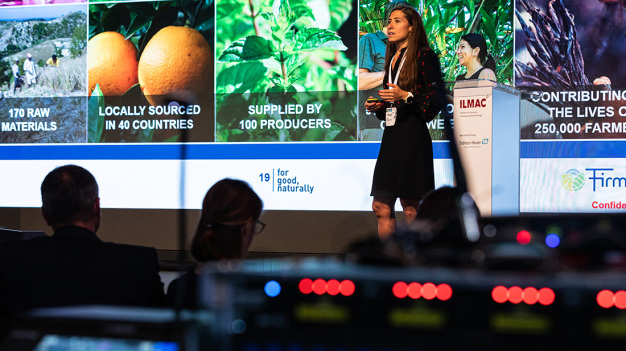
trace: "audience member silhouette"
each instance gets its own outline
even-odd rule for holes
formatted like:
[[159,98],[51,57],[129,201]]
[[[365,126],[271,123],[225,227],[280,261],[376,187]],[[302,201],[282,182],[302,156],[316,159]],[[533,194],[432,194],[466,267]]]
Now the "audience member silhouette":
[[[191,252],[194,258],[200,263],[227,259],[242,259],[250,246],[255,235],[260,233],[266,225],[259,220],[263,207],[262,201],[250,186],[244,181],[232,179],[222,179],[213,185],[208,191],[203,201],[201,216],[196,232],[191,245]],[[168,288],[167,297],[167,305],[179,307],[192,308],[197,307],[197,277],[200,266],[197,266],[195,270],[187,273],[172,282]]]
[[41,186],[42,206],[41,210],[45,221],[54,231],[54,235],[29,240],[8,242],[0,246],[0,308],[3,313],[10,315],[26,309],[57,306],[105,304],[111,305],[155,306],[164,304],[163,285],[160,278],[156,250],[152,248],[106,243],[95,236],[100,224],[101,216],[98,186],[92,174],[83,168],[73,165],[66,165],[55,169],[46,176]]

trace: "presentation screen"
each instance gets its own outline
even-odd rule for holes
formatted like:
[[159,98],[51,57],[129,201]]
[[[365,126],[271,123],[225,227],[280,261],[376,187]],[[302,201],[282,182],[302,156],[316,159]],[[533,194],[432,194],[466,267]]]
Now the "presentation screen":
[[[384,0],[206,0],[150,1],[1,0],[0,5],[0,165],[0,207],[40,207],[39,186],[45,175],[56,166],[72,163],[88,168],[99,182],[103,208],[166,209],[199,209],[206,190],[219,179],[228,177],[246,180],[259,193],[268,210],[370,211],[372,175],[385,125],[362,107],[367,96],[376,96],[382,82],[368,80],[368,73],[382,72],[387,38]],[[451,96],[455,79],[467,71],[456,51],[464,34],[481,33],[496,64],[496,81],[520,91],[520,152],[509,156],[520,160],[520,212],[578,212],[617,211],[624,206],[616,189],[626,185],[626,166],[622,155],[625,107],[621,90],[626,74],[619,53],[623,45],[624,14],[622,1],[544,0],[488,0],[482,1],[410,0],[421,15],[432,50],[439,56],[442,73]],[[441,116],[428,123],[433,144],[435,187],[455,184],[449,147]]]

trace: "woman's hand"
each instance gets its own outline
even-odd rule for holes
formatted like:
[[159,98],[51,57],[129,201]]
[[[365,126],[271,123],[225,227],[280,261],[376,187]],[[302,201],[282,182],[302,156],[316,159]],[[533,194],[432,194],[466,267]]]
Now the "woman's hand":
[[392,102],[403,100],[408,96],[407,92],[401,89],[398,85],[391,83],[389,83],[389,89],[387,89],[379,90],[379,94],[385,101]]
[[[370,102],[366,101],[364,104],[365,107],[367,111],[371,112],[375,112],[377,111],[384,106],[384,103],[379,100],[376,100],[379,102]],[[372,96],[371,96],[367,99],[376,99]]]

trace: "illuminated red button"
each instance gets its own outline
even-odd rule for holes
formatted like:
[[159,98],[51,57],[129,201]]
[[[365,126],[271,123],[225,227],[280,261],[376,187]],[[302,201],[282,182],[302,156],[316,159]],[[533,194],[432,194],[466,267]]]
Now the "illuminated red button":
[[349,296],[353,294],[355,291],[355,286],[353,282],[349,280],[345,280],[340,283],[340,287],[339,290],[341,294],[345,296]]
[[495,302],[500,303],[504,303],[508,301],[508,297],[509,293],[507,288],[503,286],[496,286],[492,291],[492,297]]
[[539,295],[538,302],[543,305],[548,305],[552,304],[555,300],[555,294],[552,289],[548,288],[543,288],[539,290]]
[[614,293],[608,290],[603,290],[598,293],[597,298],[596,298],[599,305],[600,306],[604,308],[609,308],[613,306],[615,298]]
[[430,300],[434,299],[436,296],[437,292],[437,288],[434,284],[430,283],[425,283],[422,287],[422,295],[425,299]]
[[614,306],[620,309],[625,309],[626,307],[626,291],[619,291],[614,294]]
[[392,289],[392,291],[395,297],[400,298],[405,298],[408,294],[408,285],[404,282],[399,282],[395,283]]
[[539,298],[539,293],[537,289],[533,287],[528,287],[523,290],[522,295],[522,300],[527,304],[531,305],[537,303]]
[[332,279],[328,281],[326,290],[328,294],[333,296],[339,294],[340,286],[340,282],[334,279]]
[[326,291],[326,283],[325,281],[321,279],[318,279],[313,282],[313,287],[312,289],[315,294],[321,295],[325,293]]
[[306,279],[302,279],[299,284],[299,290],[304,294],[310,294],[313,290],[313,283],[311,279],[305,278]]
[[519,244],[524,245],[525,245],[529,244],[531,240],[531,236],[530,232],[526,231],[527,230],[523,230],[519,232],[518,233],[516,237],[516,238]]
[[419,299],[422,295],[422,288],[421,284],[415,282],[408,284],[408,296],[413,299]]
[[437,298],[443,301],[445,301],[450,299],[452,295],[452,288],[447,284],[441,284],[437,286]]
[[518,286],[514,286],[510,288],[509,289],[508,300],[512,303],[517,304],[521,302],[522,300],[522,294],[523,290],[519,287]]

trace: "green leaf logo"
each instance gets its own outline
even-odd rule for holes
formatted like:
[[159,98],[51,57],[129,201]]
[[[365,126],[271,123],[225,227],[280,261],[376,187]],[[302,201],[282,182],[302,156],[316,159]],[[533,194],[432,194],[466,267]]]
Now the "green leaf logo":
[[561,182],[564,187],[570,191],[578,191],[582,189],[585,183],[586,179],[585,175],[579,171],[575,169],[569,169],[565,174],[561,176]]

